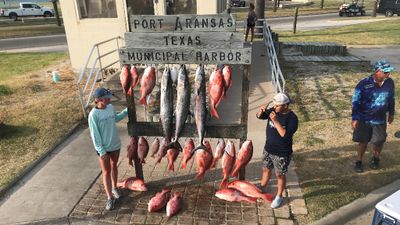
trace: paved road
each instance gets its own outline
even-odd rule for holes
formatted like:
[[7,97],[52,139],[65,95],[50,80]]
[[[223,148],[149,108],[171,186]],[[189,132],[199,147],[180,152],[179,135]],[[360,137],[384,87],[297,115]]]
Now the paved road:
[[65,34],[55,35],[42,36],[30,37],[12,38],[4,39],[0,39],[0,51],[21,50],[19,49],[41,51],[37,48],[43,48],[47,51],[55,50],[59,50],[66,51],[67,49],[67,42]]

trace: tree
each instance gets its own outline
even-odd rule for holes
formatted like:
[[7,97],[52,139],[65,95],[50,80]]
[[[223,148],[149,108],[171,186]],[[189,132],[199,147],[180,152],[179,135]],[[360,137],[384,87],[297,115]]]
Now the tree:
[[59,0],[50,0],[52,1],[55,14],[55,15],[57,19],[57,25],[60,26],[61,26],[61,20],[59,15],[57,1]]

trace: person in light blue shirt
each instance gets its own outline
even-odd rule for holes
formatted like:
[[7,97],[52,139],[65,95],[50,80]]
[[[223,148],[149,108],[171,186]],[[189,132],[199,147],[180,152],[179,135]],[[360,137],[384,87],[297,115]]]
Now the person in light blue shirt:
[[114,208],[115,200],[119,198],[121,195],[116,185],[118,177],[118,169],[117,165],[120,153],[121,143],[116,123],[126,117],[128,113],[126,107],[121,113],[116,113],[115,109],[110,103],[110,99],[112,95],[110,91],[104,88],[97,88],[94,94],[96,107],[91,110],[89,114],[88,121],[91,136],[97,155],[99,156],[99,160],[102,172],[102,178],[104,187],[108,198],[106,206],[106,210],[111,210]]
[[387,60],[380,60],[374,64],[374,73],[360,81],[355,88],[352,100],[352,117],[353,141],[358,142],[357,157],[355,165],[355,172],[363,172],[362,159],[367,147],[369,141],[373,146],[373,154],[369,165],[371,169],[379,169],[380,154],[387,136],[386,129],[387,123],[391,124],[394,120],[395,106],[394,82],[389,76],[394,69]]

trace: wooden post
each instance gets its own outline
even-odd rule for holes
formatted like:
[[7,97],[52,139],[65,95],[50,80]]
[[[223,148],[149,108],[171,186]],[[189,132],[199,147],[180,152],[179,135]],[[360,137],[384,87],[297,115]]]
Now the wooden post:
[[[247,139],[247,131],[248,115],[249,95],[250,74],[250,68],[249,70],[250,65],[243,65],[242,89],[242,93],[241,118],[241,125],[245,126],[245,130],[244,134],[242,138],[240,138],[240,141],[239,150],[242,145]],[[245,179],[245,169],[246,168],[242,167],[239,172],[239,177],[240,181]]]
[[[136,111],[134,94],[133,95],[133,96],[126,95],[127,104],[128,112],[128,117],[129,119],[128,123],[134,124],[137,122]],[[144,180],[143,170],[142,165],[139,159],[137,158],[135,159],[134,160],[134,164],[136,177],[140,178],[140,179]],[[131,137],[134,134],[130,134],[129,131],[130,131],[128,128],[128,133]],[[134,93],[134,91],[132,89],[132,93]]]
[[293,28],[293,33],[296,34],[297,19],[298,15],[298,7],[295,7],[294,21]]

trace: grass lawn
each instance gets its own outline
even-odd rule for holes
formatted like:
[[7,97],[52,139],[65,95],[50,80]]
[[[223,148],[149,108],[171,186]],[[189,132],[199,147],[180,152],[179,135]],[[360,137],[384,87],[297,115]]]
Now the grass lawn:
[[[356,66],[347,66],[342,64],[306,63],[297,63],[283,64],[283,73],[292,75],[287,81],[286,89],[295,102],[292,107],[299,117],[300,122],[299,129],[295,136],[293,157],[296,163],[296,169],[309,213],[308,217],[304,219],[306,224],[319,219],[338,208],[366,195],[373,190],[390,183],[400,178],[400,153],[398,148],[400,140],[393,135],[400,130],[400,117],[396,114],[394,123],[388,126],[388,138],[381,156],[381,168],[377,170],[368,169],[368,161],[371,156],[370,146],[364,158],[365,172],[360,174],[354,172],[353,168],[356,154],[356,144],[351,141],[352,136],[351,123],[351,97],[355,86],[359,80],[367,76],[372,71]],[[397,95],[396,104],[396,111],[400,111],[400,85],[399,72],[391,74],[395,82]]]
[[[75,82],[75,75],[71,69],[66,54],[49,53],[33,54],[21,53],[17,54],[5,53],[1,53],[0,58],[0,63],[2,70],[0,81],[0,122],[0,191],[4,188],[28,166],[56,143],[78,122],[82,119],[82,115]],[[49,71],[56,68],[60,71],[61,81],[58,83],[53,83]]]
[[295,35],[290,31],[277,31],[279,34],[279,41],[284,42],[301,41],[312,42],[335,42],[348,45],[400,45],[400,18],[392,18],[389,20],[379,21],[355,25],[351,25],[327,29],[312,31],[298,31]]
[[45,53],[47,54],[39,53],[0,53],[0,68],[2,68],[2,73],[0,73],[0,82],[4,81],[16,76],[20,76],[30,72],[38,70],[49,66],[62,59],[66,59],[66,53]]

